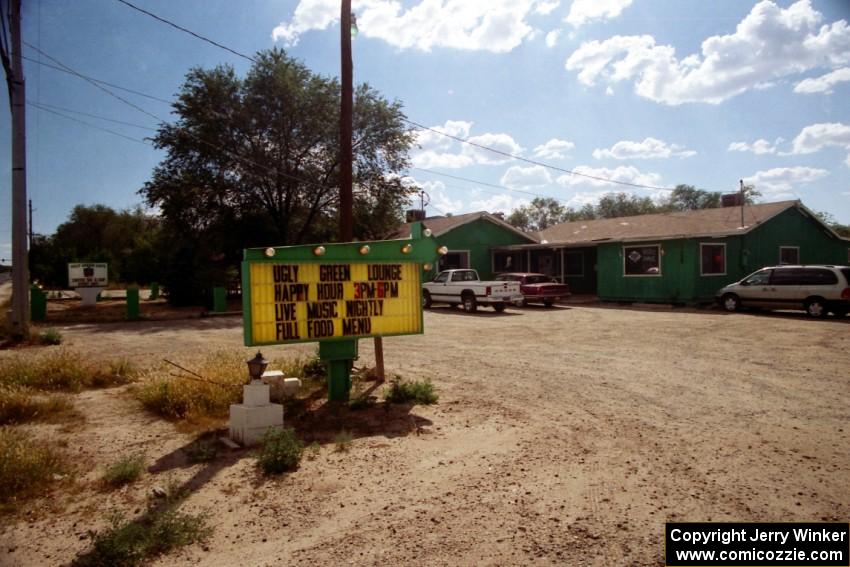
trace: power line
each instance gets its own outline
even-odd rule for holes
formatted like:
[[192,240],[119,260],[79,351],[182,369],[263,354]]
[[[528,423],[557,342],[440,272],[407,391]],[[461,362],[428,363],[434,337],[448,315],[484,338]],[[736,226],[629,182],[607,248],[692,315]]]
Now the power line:
[[[469,145],[509,158],[540,166],[570,175],[579,176],[607,183],[636,188],[671,192],[672,188],[648,185],[616,180],[559,167],[506,152],[487,146],[425,126],[402,116],[402,120],[418,128],[430,131]],[[134,5],[126,0],[115,0],[166,24],[226,51],[253,62],[258,62],[255,58],[242,53],[190,30],[166,19]]]
[[420,171],[453,179],[473,183],[484,186],[495,188],[500,190],[500,194],[502,194],[506,191],[526,194],[534,197],[549,198],[565,203],[569,203],[568,200],[525,190],[509,188],[504,186],[482,181],[464,177],[448,174],[425,168],[415,167],[410,167],[409,169]]
[[163,103],[171,105],[172,101],[159,97],[135,90],[124,87],[105,81],[88,76],[81,73],[69,71],[61,67],[57,66],[25,56],[21,56],[24,60],[62,72],[71,75],[79,77],[83,77],[90,81],[91,81],[140,96]]
[[150,17],[206,42],[252,62],[257,63],[256,59],[217,42],[204,36],[192,31],[173,22],[141,8],[125,0],[116,0],[119,2]]
[[156,129],[151,127],[124,121],[110,118],[86,112],[66,108],[41,102],[37,102],[27,101],[27,103],[38,108],[43,107],[42,110],[52,109],[56,111],[60,111],[85,116],[123,125],[134,127],[150,131],[157,131]]
[[[208,141],[185,130],[181,130],[185,135],[198,142],[206,145],[219,151],[235,160],[266,171],[274,175],[323,189],[329,189],[325,185],[268,167],[241,156],[217,144]],[[152,117],[164,124],[172,125],[165,120],[130,102],[96,83],[97,81],[78,72],[62,62],[30,44],[25,44],[30,47],[68,71],[69,73],[82,79],[127,105]],[[139,140],[111,131],[109,132],[138,142]],[[85,123],[90,126],[107,131],[109,130]],[[56,114],[60,114],[42,107],[41,109]],[[83,123],[85,122],[65,116],[64,117]]]
[[130,137],[106,128],[101,127],[79,119],[69,116],[57,111],[47,108],[42,105],[28,101],[27,104],[44,112],[50,113],[81,124],[94,129],[100,130],[125,139],[145,145],[150,145],[149,142]]
[[428,127],[406,118],[402,117],[403,121],[417,128],[429,131],[447,137],[456,141],[506,157],[557,171],[571,175],[579,176],[603,182],[636,188],[664,191],[673,191],[669,188],[621,181],[571,170],[527,158],[470,141],[470,140],[444,132],[434,128]]

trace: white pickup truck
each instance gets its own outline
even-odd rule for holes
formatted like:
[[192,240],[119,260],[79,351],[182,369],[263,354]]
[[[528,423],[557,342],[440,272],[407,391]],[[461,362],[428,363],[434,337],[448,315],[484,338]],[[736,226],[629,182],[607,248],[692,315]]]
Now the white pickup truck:
[[480,304],[490,305],[498,312],[502,312],[508,303],[520,304],[523,299],[519,283],[512,281],[480,281],[477,272],[471,269],[453,269],[440,272],[432,282],[423,283],[423,308],[430,308],[433,303],[447,303],[454,307],[460,303],[466,312],[471,313],[475,312]]

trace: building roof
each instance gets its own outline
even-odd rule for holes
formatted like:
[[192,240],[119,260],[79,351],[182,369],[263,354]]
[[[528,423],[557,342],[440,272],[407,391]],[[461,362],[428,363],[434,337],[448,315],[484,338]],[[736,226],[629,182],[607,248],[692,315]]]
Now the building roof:
[[565,222],[548,228],[538,233],[542,243],[551,244],[594,244],[601,241],[630,241],[654,239],[665,239],[708,236],[725,236],[741,234],[748,232],[789,208],[797,207],[805,214],[815,216],[797,200],[743,206],[744,223],[741,227],[741,206],[706,209],[690,211],[662,213],[607,219]]
[[[431,230],[434,236],[438,237],[452,230],[464,225],[483,219],[493,223],[522,237],[531,242],[538,242],[533,235],[526,233],[493,215],[483,211],[476,212],[449,216],[439,216],[426,218],[422,222],[423,225]],[[410,222],[400,226],[393,238],[407,238],[410,234]]]

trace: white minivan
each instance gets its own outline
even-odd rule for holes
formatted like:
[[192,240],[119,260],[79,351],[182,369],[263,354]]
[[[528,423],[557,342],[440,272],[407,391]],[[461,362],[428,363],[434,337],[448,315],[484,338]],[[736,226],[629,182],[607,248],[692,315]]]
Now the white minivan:
[[726,286],[716,293],[716,298],[721,306],[728,311],[736,311],[743,307],[773,309],[803,309],[811,317],[822,317],[831,312],[838,317],[844,317],[850,310],[850,266],[818,265],[782,265],[763,268],[751,274],[740,281]]

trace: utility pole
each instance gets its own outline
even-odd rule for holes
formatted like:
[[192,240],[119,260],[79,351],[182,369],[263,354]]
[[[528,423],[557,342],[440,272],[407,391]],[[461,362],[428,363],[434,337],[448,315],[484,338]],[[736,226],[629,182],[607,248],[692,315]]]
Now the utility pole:
[[29,307],[27,233],[27,221],[26,217],[27,201],[26,180],[25,87],[21,49],[21,0],[11,0],[10,28],[12,56],[11,75],[8,79],[9,83],[12,120],[12,249],[13,271],[12,313],[11,328],[13,336],[21,338],[29,338]]
[[352,143],[353,78],[353,70],[351,40],[351,0],[341,0],[341,104],[340,127],[340,155],[339,238],[340,242],[349,242],[353,240]]
[[28,246],[29,250],[32,250],[33,236],[33,214],[32,201],[30,198],[28,201]]

